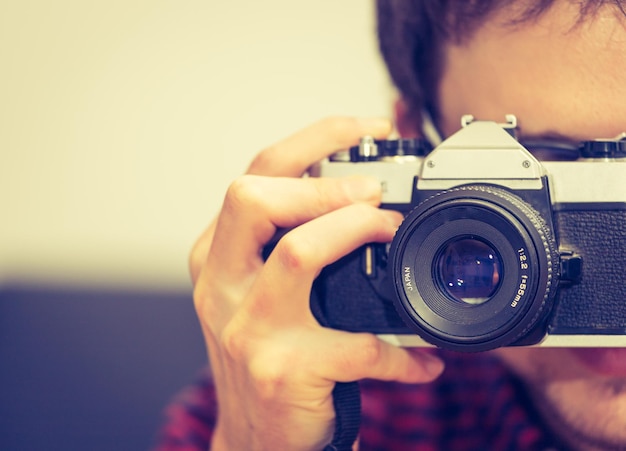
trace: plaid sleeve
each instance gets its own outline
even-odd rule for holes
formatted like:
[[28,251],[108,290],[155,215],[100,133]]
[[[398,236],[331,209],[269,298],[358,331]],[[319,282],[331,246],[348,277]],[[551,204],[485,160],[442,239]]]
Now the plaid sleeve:
[[157,441],[154,451],[183,451],[208,450],[217,416],[217,405],[215,391],[211,379],[210,372],[207,367],[201,374],[197,381],[179,393],[168,406],[164,413],[165,419],[157,437]]
[[[514,450],[561,449],[560,443],[548,431],[522,383],[505,369],[500,362],[487,355],[440,352],[446,363],[446,371],[435,381],[428,384],[412,384],[367,380],[361,382],[362,410],[359,449],[363,451],[383,451],[417,449],[421,451]],[[208,368],[195,383],[181,392],[165,410],[165,422],[158,435],[157,451],[177,451],[208,450],[217,417],[217,401]]]
[[426,384],[412,384],[367,380],[361,383],[362,392],[361,451],[419,450],[424,451],[529,450],[562,449],[559,443],[549,432],[536,409],[523,383],[512,374],[496,359],[487,354],[466,354],[438,351],[447,364],[444,373],[434,382]]

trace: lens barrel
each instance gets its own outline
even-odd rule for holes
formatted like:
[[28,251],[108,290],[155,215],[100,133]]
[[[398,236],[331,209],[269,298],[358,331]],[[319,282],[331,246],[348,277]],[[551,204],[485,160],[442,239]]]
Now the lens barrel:
[[550,224],[529,204],[508,190],[490,185],[466,185],[438,193],[424,201],[408,214],[393,240],[390,251],[391,270],[396,294],[395,306],[409,327],[427,341],[443,348],[466,351],[483,351],[511,344],[531,330],[548,311],[554,292],[551,288],[558,278],[558,255]]

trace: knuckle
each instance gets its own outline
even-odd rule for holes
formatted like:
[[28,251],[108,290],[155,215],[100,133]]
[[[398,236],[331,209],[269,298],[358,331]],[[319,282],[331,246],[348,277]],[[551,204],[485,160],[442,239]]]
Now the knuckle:
[[238,328],[232,327],[232,323],[225,327],[220,336],[220,342],[221,348],[225,357],[232,361],[243,361],[249,353],[250,345],[250,340],[246,333],[241,333]]
[[251,175],[243,175],[234,180],[229,187],[226,194],[224,205],[225,209],[237,210],[243,207],[260,203],[264,199],[262,186],[260,177]]
[[193,297],[194,307],[196,314],[206,338],[215,341],[219,336],[222,325],[227,315],[224,311],[222,306],[216,301],[216,294],[214,289],[207,284],[199,283],[194,287]]
[[374,334],[364,334],[360,336],[360,341],[357,352],[362,361],[365,366],[373,366],[380,361],[383,351],[383,344]]
[[264,173],[268,171],[275,165],[276,161],[276,146],[269,146],[258,153],[253,159],[250,164],[248,168],[248,173],[255,174],[260,174]]
[[316,246],[311,241],[304,237],[294,233],[288,233],[279,241],[274,251],[281,265],[289,271],[298,273],[302,272],[306,272],[312,269],[312,265],[315,260],[316,254]]
[[214,308],[213,295],[210,288],[206,284],[202,283],[199,283],[194,286],[193,295],[194,307],[199,318],[204,318],[208,316],[210,318]]
[[282,365],[274,359],[259,358],[252,359],[249,365],[249,374],[258,398],[262,400],[275,400],[278,394],[282,392],[287,384],[289,375],[285,370],[284,365]]
[[239,368],[245,369],[247,380],[254,393],[257,400],[264,401],[274,401],[286,385],[289,378],[288,367],[285,363],[285,359],[278,356],[274,348],[270,352],[257,340],[251,339],[249,335],[237,327],[232,327],[232,323],[225,328],[220,337],[222,358]]

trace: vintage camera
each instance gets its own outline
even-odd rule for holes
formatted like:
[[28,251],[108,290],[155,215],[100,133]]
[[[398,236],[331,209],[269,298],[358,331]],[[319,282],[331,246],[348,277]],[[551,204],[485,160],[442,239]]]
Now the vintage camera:
[[462,128],[431,151],[423,142],[407,140],[376,141],[366,136],[357,147],[322,161],[310,169],[310,176],[329,177],[363,174],[378,177],[383,187],[383,208],[397,209],[406,215],[391,244],[368,244],[325,268],[315,281],[311,295],[311,310],[322,325],[342,330],[371,332],[401,346],[433,345],[459,351],[481,351],[509,345],[580,346],[626,346],[626,139],[602,140],[582,143],[577,161],[539,161],[512,135],[517,123],[514,116],[507,116],[507,124],[475,120],[469,116],[462,118]]

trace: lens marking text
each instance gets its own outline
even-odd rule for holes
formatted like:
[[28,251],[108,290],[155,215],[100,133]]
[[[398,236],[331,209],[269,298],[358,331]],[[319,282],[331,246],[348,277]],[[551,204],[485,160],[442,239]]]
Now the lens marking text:
[[404,270],[404,280],[405,286],[408,291],[413,291],[413,284],[411,279],[410,268],[411,267],[405,267]]
[[519,259],[520,263],[520,269],[524,270],[528,269],[528,265],[526,253],[524,248],[522,248],[518,250]]
[[521,299],[525,294],[527,288],[527,284],[528,276],[526,275],[522,275],[521,277],[521,281],[519,285],[518,290],[513,300],[510,305],[511,307],[515,308],[518,304]]

